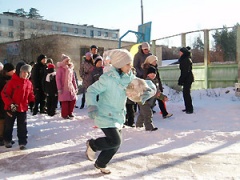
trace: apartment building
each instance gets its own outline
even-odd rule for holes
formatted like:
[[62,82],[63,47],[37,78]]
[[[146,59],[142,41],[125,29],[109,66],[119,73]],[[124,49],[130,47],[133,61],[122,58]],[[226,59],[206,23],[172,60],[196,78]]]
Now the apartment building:
[[29,39],[33,36],[38,37],[45,35],[61,34],[78,36],[83,37],[113,40],[118,40],[119,36],[119,29],[109,29],[94,27],[93,25],[89,25],[85,24],[81,25],[65,23],[39,19],[32,19],[24,17],[19,17],[16,13],[8,12],[3,12],[3,14],[0,14],[0,43],[9,42],[25,39]]

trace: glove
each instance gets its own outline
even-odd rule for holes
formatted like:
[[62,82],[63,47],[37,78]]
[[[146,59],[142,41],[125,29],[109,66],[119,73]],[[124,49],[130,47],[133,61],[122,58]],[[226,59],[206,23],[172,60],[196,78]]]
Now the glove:
[[88,116],[92,119],[96,119],[94,118],[98,115],[98,111],[97,106],[93,105],[89,105],[91,106],[88,106]]
[[17,110],[18,105],[14,104],[12,104],[11,103],[10,108],[12,112],[16,112]]

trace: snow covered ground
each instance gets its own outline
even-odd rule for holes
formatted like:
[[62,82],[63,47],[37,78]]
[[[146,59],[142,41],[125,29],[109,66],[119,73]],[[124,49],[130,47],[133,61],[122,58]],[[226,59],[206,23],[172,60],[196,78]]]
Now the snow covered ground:
[[[147,132],[143,129],[131,128],[127,127],[123,129],[123,144],[108,166],[112,173],[109,175],[103,175],[93,166],[93,162],[87,160],[85,156],[85,144],[87,139],[102,136],[103,134],[100,129],[94,128],[93,120],[88,118],[86,108],[81,110],[75,108],[75,119],[71,120],[67,120],[60,118],[59,109],[57,115],[53,117],[39,114],[35,116],[28,115],[28,130],[29,134],[27,150],[20,151],[16,142],[11,149],[0,147],[0,179],[21,179],[25,180],[32,179],[62,179],[66,180],[79,179],[192,179],[240,179],[240,98],[235,96],[234,87],[192,91],[193,102],[194,106],[194,114],[186,114],[182,112],[183,106],[182,93],[177,92],[165,86],[164,92],[170,99],[167,104],[167,108],[169,112],[174,114],[170,119],[163,119],[156,105],[155,109],[157,112],[154,116],[154,125],[160,129],[153,132]],[[14,139],[17,143],[16,129],[14,129]],[[80,105],[81,96],[80,95],[77,105]]]

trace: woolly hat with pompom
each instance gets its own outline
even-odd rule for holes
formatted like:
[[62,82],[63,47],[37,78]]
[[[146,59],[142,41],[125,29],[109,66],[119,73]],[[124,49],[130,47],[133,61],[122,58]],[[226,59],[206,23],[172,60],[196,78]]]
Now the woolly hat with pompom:
[[64,54],[62,54],[61,58],[62,62],[64,62],[68,60],[69,58],[70,60],[70,57]]
[[112,49],[114,50],[109,50],[104,52],[103,56],[105,57],[110,56],[108,57],[112,60],[111,61],[112,66],[118,69],[123,67],[127,64],[132,63],[133,59],[132,55],[128,50],[124,49]]

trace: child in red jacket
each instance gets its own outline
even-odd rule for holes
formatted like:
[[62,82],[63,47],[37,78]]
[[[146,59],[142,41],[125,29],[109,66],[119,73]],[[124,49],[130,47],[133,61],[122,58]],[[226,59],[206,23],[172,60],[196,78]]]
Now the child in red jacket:
[[31,82],[29,79],[31,70],[31,66],[26,64],[23,62],[19,62],[16,67],[16,72],[17,73],[13,74],[12,78],[4,87],[1,93],[2,99],[5,105],[4,104],[4,109],[6,112],[4,135],[4,139],[5,147],[7,148],[11,148],[12,146],[12,135],[15,119],[17,119],[17,130],[18,142],[20,150],[22,150],[26,149],[27,139],[27,115],[28,105],[29,103],[33,103],[35,99],[33,91],[33,87]]

